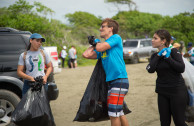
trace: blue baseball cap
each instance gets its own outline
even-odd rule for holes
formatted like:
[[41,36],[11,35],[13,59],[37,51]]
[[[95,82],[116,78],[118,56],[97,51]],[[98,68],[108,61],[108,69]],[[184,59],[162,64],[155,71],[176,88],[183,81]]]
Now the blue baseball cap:
[[45,38],[43,38],[40,34],[36,33],[33,33],[30,37],[30,39],[34,39],[32,38],[38,39],[42,39],[42,42],[45,42]]
[[176,37],[175,39],[172,35],[171,38],[172,40],[176,40]]
[[193,47],[192,46],[192,42],[189,42],[187,46],[187,48]]

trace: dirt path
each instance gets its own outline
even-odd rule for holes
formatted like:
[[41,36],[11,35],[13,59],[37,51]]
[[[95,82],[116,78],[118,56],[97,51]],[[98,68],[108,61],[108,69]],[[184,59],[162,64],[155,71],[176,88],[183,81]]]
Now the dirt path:
[[[158,126],[160,125],[158,112],[157,107],[157,96],[155,92],[155,86],[156,74],[148,74],[145,69],[148,63],[144,62],[145,63],[133,64],[127,64],[126,67],[128,74],[130,84],[129,91],[125,99],[128,106],[132,113],[126,116],[129,122],[130,126]],[[52,101],[51,104],[52,109],[55,120],[57,126],[106,126],[110,125],[110,121],[92,122],[72,122],[75,116],[79,107],[80,101],[82,97],[93,70],[95,66],[88,66],[86,67],[79,67],[75,69],[63,69],[61,73],[55,75],[55,79],[58,87],[60,91],[58,99],[56,101]],[[189,126],[194,126],[194,124],[190,124]],[[173,124],[170,126],[174,126]]]

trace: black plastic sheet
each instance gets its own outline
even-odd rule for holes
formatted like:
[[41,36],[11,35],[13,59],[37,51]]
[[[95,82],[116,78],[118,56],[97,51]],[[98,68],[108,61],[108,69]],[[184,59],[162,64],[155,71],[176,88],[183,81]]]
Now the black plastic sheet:
[[[92,74],[81,101],[80,102],[80,106],[75,118],[74,121],[98,121],[105,120],[109,119],[108,115],[107,98],[108,88],[108,84],[106,81],[106,77],[105,72],[102,65],[101,59],[100,58],[97,62],[97,63]],[[125,114],[127,114],[131,112],[128,108],[125,102],[124,101],[123,109]]]
[[42,83],[36,82],[30,84],[31,86],[31,87],[28,91],[23,97],[12,114],[11,118],[11,122],[12,122],[18,126],[55,126],[54,119],[51,110],[47,95],[47,94],[43,85],[42,87]]

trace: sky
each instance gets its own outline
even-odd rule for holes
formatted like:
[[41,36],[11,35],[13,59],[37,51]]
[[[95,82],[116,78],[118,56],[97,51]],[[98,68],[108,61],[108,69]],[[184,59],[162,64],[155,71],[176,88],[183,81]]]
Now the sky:
[[[64,23],[67,23],[67,19],[64,18],[64,14],[65,15],[69,13],[73,14],[74,12],[79,11],[88,12],[95,15],[96,17],[100,16],[103,18],[110,18],[117,14],[118,10],[114,4],[107,3],[103,2],[106,0],[27,0],[31,5],[35,1],[39,2],[41,3],[49,8],[50,8],[55,12],[52,18],[55,19],[59,20]],[[173,16],[183,12],[190,12],[194,13],[194,0],[132,0],[136,3],[137,7],[137,10],[141,12],[145,12],[157,14],[160,14],[164,16]],[[0,0],[0,8],[3,7],[7,7],[12,4],[14,4],[16,0]],[[128,6],[126,5],[122,5],[118,7],[124,11],[128,10]]]

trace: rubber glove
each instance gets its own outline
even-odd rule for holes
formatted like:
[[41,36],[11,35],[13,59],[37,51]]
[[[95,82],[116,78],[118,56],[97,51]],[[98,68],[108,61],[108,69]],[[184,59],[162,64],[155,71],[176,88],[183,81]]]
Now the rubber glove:
[[93,45],[91,46],[95,45],[95,41],[94,43],[95,37],[93,36],[88,36],[88,40],[89,44]]
[[171,49],[169,48],[167,48],[166,51],[167,52],[165,56],[167,59],[169,57],[171,53]]
[[162,53],[168,48],[163,48],[158,54],[158,56],[162,56]]
[[90,44],[95,47],[98,42],[100,42],[100,39],[95,39],[95,37],[93,36],[88,36],[88,38],[89,44]]
[[99,41],[100,43],[100,39],[96,39],[93,41],[97,44]]

